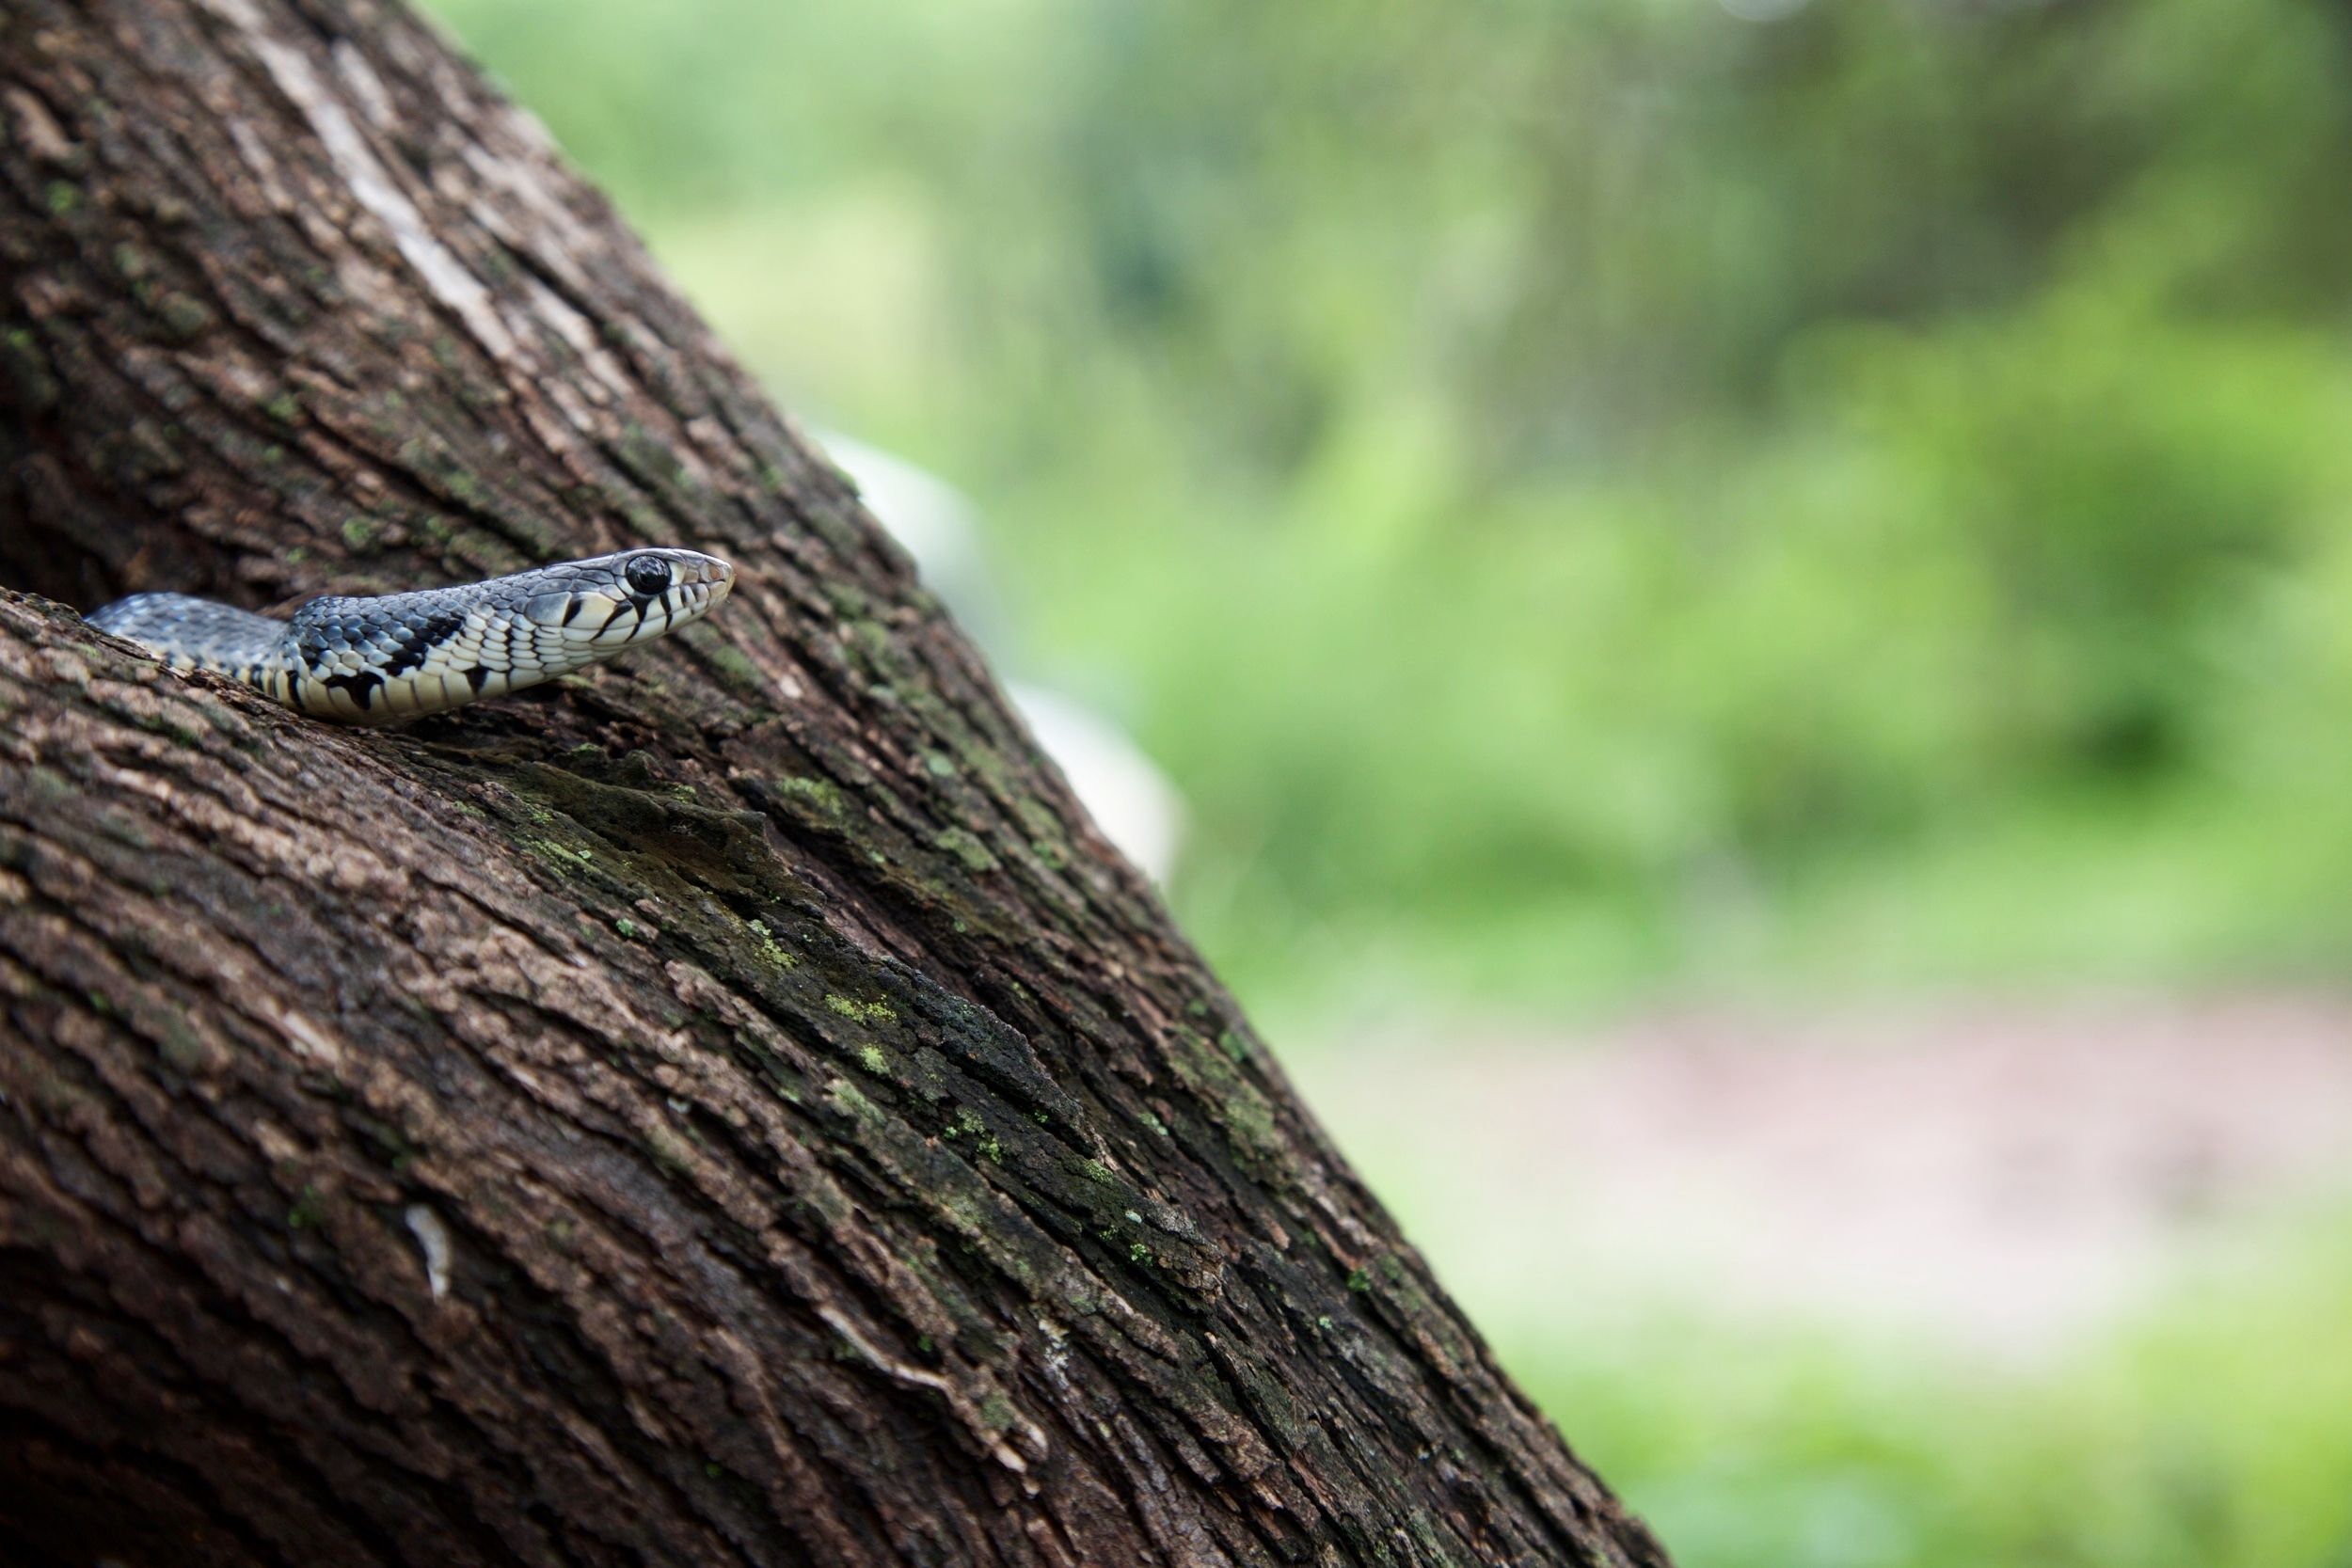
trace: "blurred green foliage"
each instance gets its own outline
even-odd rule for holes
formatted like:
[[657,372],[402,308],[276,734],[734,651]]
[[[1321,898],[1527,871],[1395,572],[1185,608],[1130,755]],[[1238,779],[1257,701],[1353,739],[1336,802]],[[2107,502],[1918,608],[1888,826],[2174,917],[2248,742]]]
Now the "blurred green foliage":
[[[598,179],[787,406],[929,465],[979,500],[1028,645],[1000,654],[1108,707],[1169,768],[1195,813],[1179,912],[1252,1006],[1603,1003],[1648,989],[2326,973],[2352,948],[2352,7],[2325,0],[1367,0],[1352,7],[1038,0],[778,5],[760,0],[429,0]],[[1865,1564],[2339,1567],[2352,1561],[2343,1236],[2240,1290],[2188,1294],[2127,1343],[2032,1378],[1991,1378],[1802,1341],[1750,1344],[1718,1323],[1591,1329],[1558,1303],[1472,1303],[1549,1409],[1694,1568]]]
[[2352,24],[2339,4],[2190,0],[1380,1],[1347,8],[1041,0],[783,8],[751,0],[443,0],[440,8],[608,187],[787,404],[926,462],[981,500],[1033,643],[1025,658],[1117,710],[1182,782],[1198,817],[1179,906],[1248,993],[1289,994],[1327,973],[1358,989],[1368,952],[1399,987],[1557,1001],[1654,986],[2303,969],[2352,953],[2352,811],[2342,789],[2352,653],[2352,384],[2344,281],[2352,275]]

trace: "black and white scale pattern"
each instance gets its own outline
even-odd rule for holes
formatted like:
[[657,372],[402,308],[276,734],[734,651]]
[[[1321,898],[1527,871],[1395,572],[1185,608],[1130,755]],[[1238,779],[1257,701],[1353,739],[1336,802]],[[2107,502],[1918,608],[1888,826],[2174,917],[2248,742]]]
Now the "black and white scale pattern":
[[175,669],[208,669],[252,686],[285,705],[317,717],[367,725],[394,722],[544,682],[700,618],[725,598],[735,572],[724,561],[691,551],[656,547],[577,561],[468,585],[374,597],[322,597],[306,602],[285,622],[189,595],[142,593],[90,612],[88,624],[145,646]]

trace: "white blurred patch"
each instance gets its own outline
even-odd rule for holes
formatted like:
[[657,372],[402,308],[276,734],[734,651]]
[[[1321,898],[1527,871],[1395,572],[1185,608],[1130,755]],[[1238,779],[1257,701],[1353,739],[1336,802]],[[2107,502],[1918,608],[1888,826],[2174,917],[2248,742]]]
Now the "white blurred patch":
[[435,1210],[421,1203],[409,1205],[403,1213],[405,1224],[417,1241],[423,1255],[430,1294],[437,1301],[444,1298],[448,1291],[453,1248],[448,1229]]
[[1123,732],[1083,706],[1056,693],[1021,683],[1008,683],[1009,694],[1042,749],[1055,760],[1104,836],[1154,881],[1165,881],[1172,868],[1184,831],[1184,801],[1174,786]]
[[925,582],[953,606],[960,592],[984,586],[988,575],[981,550],[977,510],[964,495],[928,471],[891,453],[831,430],[811,430],[839,468],[853,481],[867,507],[914,560]]
[[[1165,882],[1172,871],[1184,836],[1185,812],[1181,793],[1135,741],[1110,721],[1064,694],[1008,679],[1005,689],[1044,752],[1055,761],[1103,834],[1152,880]],[[868,509],[914,558],[924,581],[998,664],[1007,662],[1009,638],[991,585],[975,506],[955,488],[910,462],[835,432],[814,431],[834,462],[858,488]]]

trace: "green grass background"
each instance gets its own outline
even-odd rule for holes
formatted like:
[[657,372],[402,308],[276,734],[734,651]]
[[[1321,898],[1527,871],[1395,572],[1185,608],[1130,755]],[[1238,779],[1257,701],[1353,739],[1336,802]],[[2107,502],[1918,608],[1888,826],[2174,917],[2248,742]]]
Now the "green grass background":
[[[1020,641],[998,657],[1112,713],[1172,772],[1194,812],[1178,912],[1280,1043],[1341,1037],[1361,1018],[1484,1016],[1582,1019],[1660,997],[1795,999],[1973,987],[2255,984],[2336,975],[2352,937],[2352,9],[2313,0],[1365,0],[1349,6],[1038,0],[778,5],[767,0],[437,0],[436,11],[552,126],[787,406],[927,464],[977,499]],[[1582,1321],[1571,1304],[1482,1303],[1514,1368],[1693,1568],[1754,1564],[2352,1565],[2352,1230],[2322,1214],[2248,1241],[2105,1342],[2030,1371],[1676,1314],[1640,1327]]]

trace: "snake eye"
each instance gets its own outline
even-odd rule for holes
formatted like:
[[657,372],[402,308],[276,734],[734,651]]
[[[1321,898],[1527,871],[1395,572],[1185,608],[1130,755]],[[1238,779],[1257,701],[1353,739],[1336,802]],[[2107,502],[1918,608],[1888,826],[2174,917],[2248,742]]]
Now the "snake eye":
[[633,557],[624,567],[624,576],[630,589],[641,595],[651,596],[665,592],[672,584],[672,572],[668,562],[658,556],[645,554]]

